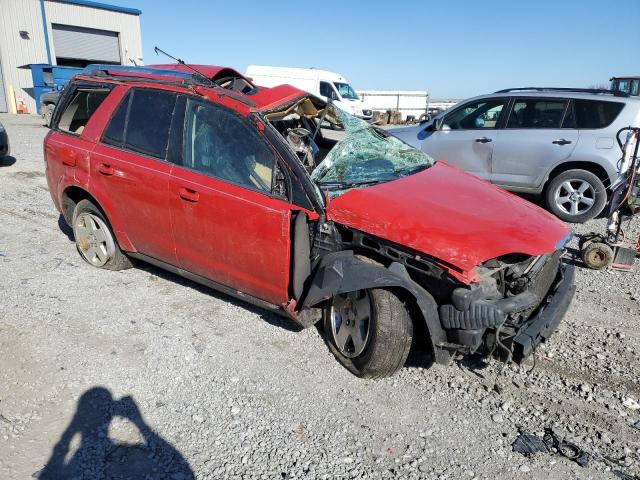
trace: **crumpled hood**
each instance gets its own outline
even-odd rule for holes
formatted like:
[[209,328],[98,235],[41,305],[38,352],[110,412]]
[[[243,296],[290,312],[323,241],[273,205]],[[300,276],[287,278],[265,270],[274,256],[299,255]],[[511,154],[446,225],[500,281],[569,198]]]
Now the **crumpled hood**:
[[539,255],[555,251],[560,243],[569,233],[569,228],[562,222],[544,210],[518,197],[443,162],[437,162],[429,169],[400,179],[368,187],[352,189],[332,200],[327,207],[328,219],[423,253],[452,266],[449,270],[455,277],[467,283],[475,281],[477,276],[474,267],[487,260],[511,253]]

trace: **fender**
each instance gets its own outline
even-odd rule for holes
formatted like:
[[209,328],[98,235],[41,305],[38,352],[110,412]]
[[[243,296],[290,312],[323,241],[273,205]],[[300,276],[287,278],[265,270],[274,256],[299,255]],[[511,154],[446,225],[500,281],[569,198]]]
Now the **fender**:
[[[87,186],[91,188],[86,188],[75,183],[71,183],[61,188],[60,200],[67,189],[73,187],[79,188],[85,192],[94,200],[98,207],[102,209],[113,231],[119,246],[123,250],[129,252],[136,252],[136,249],[124,231],[120,229],[120,223],[116,208],[114,208],[109,196],[100,187],[93,183]],[[66,219],[68,224],[72,225],[72,219]],[[59,204],[63,205],[61,199]]]
[[436,363],[446,365],[450,363],[451,356],[449,351],[439,346],[447,343],[447,337],[440,323],[436,302],[427,291],[411,279],[404,265],[394,262],[387,268],[377,264],[368,263],[356,257],[352,250],[329,253],[321,259],[310,281],[310,285],[302,302],[302,308],[312,307],[333,297],[338,294],[363,289],[391,287],[398,287],[404,289],[414,298],[428,329],[430,336],[429,340],[435,356]]

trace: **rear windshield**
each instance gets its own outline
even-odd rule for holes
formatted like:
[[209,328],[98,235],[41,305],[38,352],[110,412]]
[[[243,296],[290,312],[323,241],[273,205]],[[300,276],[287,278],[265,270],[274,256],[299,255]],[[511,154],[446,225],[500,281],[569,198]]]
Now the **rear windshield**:
[[617,117],[623,108],[625,103],[617,102],[590,100],[576,100],[572,100],[572,105],[569,109],[565,117],[562,128],[597,129],[608,127]]

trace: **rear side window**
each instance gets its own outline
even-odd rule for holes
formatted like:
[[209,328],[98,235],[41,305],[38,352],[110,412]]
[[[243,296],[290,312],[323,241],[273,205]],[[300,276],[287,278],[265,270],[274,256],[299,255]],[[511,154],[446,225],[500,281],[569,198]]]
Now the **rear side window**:
[[135,90],[130,105],[128,119],[126,123],[125,148],[147,155],[159,158],[165,158],[172,115],[177,96],[173,93],[155,90]]
[[123,147],[129,150],[157,158],[164,159],[166,155],[171,122],[177,96],[170,92],[145,89],[134,89],[129,92],[121,102],[112,117],[104,133],[102,141],[107,144]]
[[104,133],[102,140],[103,142],[111,145],[120,146],[124,145],[124,133],[131,96],[130,91],[124,98],[116,110],[115,114],[112,117]]
[[563,118],[567,103],[567,100],[555,100],[521,99],[517,99],[514,104],[507,123],[507,128],[560,128]]
[[80,135],[91,117],[109,94],[109,90],[83,89],[79,89],[75,91],[71,100],[60,117],[57,128],[62,131],[76,135]]
[[563,128],[594,129],[604,128],[610,125],[617,117],[623,108],[625,103],[593,100],[573,100],[572,105],[563,124]]

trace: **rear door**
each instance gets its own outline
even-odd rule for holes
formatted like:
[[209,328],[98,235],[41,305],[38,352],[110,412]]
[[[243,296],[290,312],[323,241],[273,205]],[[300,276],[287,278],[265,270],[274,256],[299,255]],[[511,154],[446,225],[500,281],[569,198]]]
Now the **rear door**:
[[127,90],[117,90],[122,97],[91,157],[91,169],[92,189],[109,198],[118,213],[120,233],[125,235],[136,251],[171,264],[176,264],[175,250],[172,238],[168,199],[169,177],[172,165],[166,161],[168,141],[177,95],[173,92],[151,89],[136,88]]
[[171,214],[178,261],[181,268],[218,283],[277,305],[288,302],[290,247],[290,203],[272,194],[272,180],[278,164],[276,155],[254,123],[224,107],[192,98],[187,102],[181,152],[174,160],[176,164],[171,175],[170,188]]
[[475,101],[462,105],[444,116],[440,130],[433,132],[427,131],[421,149],[436,160],[442,160],[465,170],[485,180],[490,180],[492,155],[497,132],[506,104],[506,100],[502,98],[491,98]]
[[529,189],[536,190],[540,188],[550,170],[571,156],[579,137],[578,129],[561,129],[568,109],[568,100],[561,98],[523,98],[514,98],[505,127],[499,133],[494,147],[491,178],[492,182],[505,187],[525,190]]

